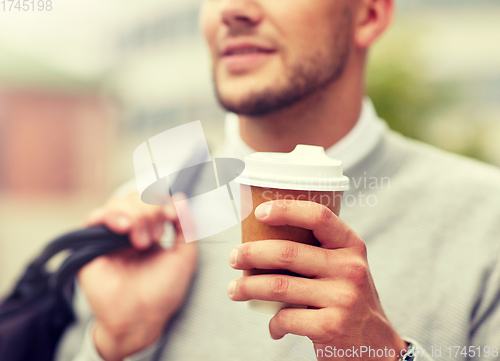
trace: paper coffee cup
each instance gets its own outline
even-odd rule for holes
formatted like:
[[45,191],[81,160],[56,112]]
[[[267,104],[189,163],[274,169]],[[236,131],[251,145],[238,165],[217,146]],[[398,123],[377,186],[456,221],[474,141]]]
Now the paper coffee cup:
[[[343,192],[349,189],[349,179],[343,175],[342,162],[328,157],[322,147],[303,145],[298,145],[291,153],[255,153],[245,158],[245,172],[235,180],[240,184],[241,203],[242,213],[250,215],[242,221],[242,243],[272,239],[283,239],[317,246],[321,246],[310,230],[289,226],[273,226],[267,225],[257,220],[254,213],[257,206],[267,201],[278,200],[290,201],[297,200],[311,201],[322,204],[339,216]],[[247,303],[249,308],[261,312],[274,314],[284,307],[307,307],[307,305],[294,305],[278,302],[252,300]],[[245,277],[260,274],[284,274],[300,276],[289,271],[281,270],[254,270],[244,271]]]

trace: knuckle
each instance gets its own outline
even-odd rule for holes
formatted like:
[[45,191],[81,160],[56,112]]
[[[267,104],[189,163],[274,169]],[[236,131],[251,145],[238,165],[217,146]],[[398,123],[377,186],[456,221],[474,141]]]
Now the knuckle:
[[316,224],[317,226],[321,226],[327,224],[329,224],[332,218],[333,212],[328,208],[322,205],[321,205],[318,212],[317,211]]
[[101,219],[104,223],[108,225],[112,225],[114,224],[116,219],[120,214],[121,213],[113,210],[107,209],[102,214]]
[[239,279],[241,280],[237,281],[235,289],[235,295],[237,294],[241,297],[245,297],[247,293],[247,288],[244,279]]
[[338,333],[338,329],[336,325],[336,324],[331,317],[324,317],[320,323],[320,329],[321,333],[325,339],[329,339],[332,337],[336,336]]
[[331,269],[333,264],[334,266],[338,261],[336,253],[331,251],[332,250],[326,250],[321,248],[315,251],[319,252],[318,253],[318,255],[317,259],[319,260],[323,259],[325,266],[327,269]]
[[285,296],[287,294],[289,287],[289,280],[287,276],[280,275],[276,275],[278,276],[273,277],[271,288],[271,291],[274,296],[281,297]]
[[132,229],[137,231],[146,227],[147,223],[145,220],[137,217],[130,217],[131,230]]
[[359,287],[365,285],[368,278],[369,272],[368,265],[363,261],[358,261],[354,262],[350,262],[352,263],[348,266],[348,276],[351,281],[354,282],[355,285]]
[[360,242],[356,247],[358,250],[361,256],[365,259],[367,259],[367,247],[365,243],[366,242],[361,241]]
[[137,209],[138,210],[134,210],[133,213],[132,217],[135,219],[138,224],[147,224],[152,218],[149,212],[143,210]]
[[349,324],[348,319],[348,312],[340,311],[336,311],[330,310],[325,313],[320,323],[320,327],[322,343],[330,343],[334,340],[343,337],[352,333],[352,325]]
[[289,264],[294,262],[298,256],[299,250],[298,244],[296,243],[290,242],[286,242],[283,246],[282,244],[280,251],[278,255],[279,257],[279,261],[284,264]]
[[243,265],[247,265],[251,264],[252,257],[251,248],[251,247],[247,245],[243,245],[242,247],[241,245],[238,251],[238,263]]
[[155,219],[162,216],[163,214],[163,207],[159,206],[149,206],[149,208],[146,208],[147,215],[151,218]]
[[139,218],[136,214],[123,211],[118,214],[120,215],[128,217],[130,224],[134,227],[138,226],[136,225],[140,225],[144,222],[143,221],[140,217]]
[[288,207],[286,201],[281,201],[277,203],[277,206],[280,211],[282,217],[286,219],[286,218],[288,215]]
[[337,338],[338,337],[342,337],[351,334],[352,330],[352,324],[350,321],[350,315],[348,312],[344,312],[340,314],[339,318],[336,324],[335,330]]
[[134,207],[133,213],[134,212],[138,218],[147,219],[147,220],[152,219],[156,216],[156,212],[155,208],[149,208],[152,206],[148,205],[145,205],[141,207]]
[[360,299],[358,295],[355,292],[351,291],[346,291],[340,296],[341,302],[340,302],[343,308],[347,310],[351,310],[355,309],[358,304]]
[[278,325],[281,327],[283,327],[285,324],[285,312],[281,312],[283,311],[281,310],[277,312],[274,317],[276,325]]
[[290,324],[290,319],[285,309],[281,309],[281,310],[277,312],[273,318],[274,318],[274,322],[273,323],[281,330],[285,330],[289,328]]
[[106,206],[101,208],[103,217],[110,217],[125,216],[129,218],[133,218],[131,217],[133,216],[129,210],[125,207]]

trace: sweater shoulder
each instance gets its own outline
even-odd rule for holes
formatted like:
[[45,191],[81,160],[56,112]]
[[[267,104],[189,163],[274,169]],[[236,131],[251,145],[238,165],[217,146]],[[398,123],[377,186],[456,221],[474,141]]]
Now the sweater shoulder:
[[429,188],[434,188],[441,192],[447,188],[454,192],[458,191],[469,193],[482,193],[489,191],[500,196],[500,168],[480,161],[446,151],[437,148],[422,142],[407,138],[393,131],[388,131],[386,138],[390,146],[392,152],[396,152],[402,156],[402,160],[400,165],[400,169],[404,174],[414,178],[414,180],[420,182],[418,186]]
[[392,131],[387,134],[387,139],[391,155],[389,159],[399,157],[399,164],[391,182],[391,198],[398,204],[404,203],[410,206],[410,213],[419,214],[420,220],[429,226],[433,224],[441,237],[447,237],[455,245],[462,239],[464,249],[470,246],[471,241],[482,243],[489,251],[498,255],[500,246],[498,239],[500,232],[500,168],[482,162],[441,150],[418,141],[408,139]]

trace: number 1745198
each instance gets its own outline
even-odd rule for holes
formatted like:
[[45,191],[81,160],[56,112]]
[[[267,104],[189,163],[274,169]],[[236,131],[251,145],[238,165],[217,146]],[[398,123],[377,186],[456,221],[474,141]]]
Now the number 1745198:
[[24,12],[31,11],[52,11],[52,0],[0,0],[0,9],[5,12],[17,11],[19,12],[24,11]]

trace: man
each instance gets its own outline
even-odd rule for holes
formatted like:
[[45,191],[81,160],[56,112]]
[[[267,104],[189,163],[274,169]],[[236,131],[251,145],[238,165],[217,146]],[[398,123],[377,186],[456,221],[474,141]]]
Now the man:
[[[256,209],[256,217],[264,223],[275,225],[289,224],[313,230],[322,247],[314,247],[283,240],[267,240],[241,245],[238,226],[212,238],[218,242],[184,243],[175,209],[144,205],[135,193],[115,197],[88,217],[87,225],[104,223],[117,232],[129,233],[135,249],[100,258],[80,271],[79,282],[91,310],[87,310],[83,297],[76,297],[79,322],[66,333],[59,350],[59,360],[151,360],[165,327],[165,340],[161,360],[288,360],[297,358],[379,360],[412,359],[404,353],[411,344],[416,348],[416,359],[497,359],[500,336],[500,305],[499,220],[500,173],[497,169],[455,156],[403,138],[385,128],[364,96],[364,71],[368,48],[388,26],[393,14],[393,0],[205,0],[200,20],[212,57],[217,96],[222,106],[232,113],[226,121],[227,140],[220,154],[240,158],[254,151],[290,152],[298,143],[323,146],[329,155],[342,160],[353,189],[346,194],[341,219],[324,207],[313,207],[312,203],[267,202]],[[282,301],[309,305],[309,309],[283,309],[271,318],[246,309],[238,302],[251,299]],[[309,278],[274,275],[243,277],[236,270],[256,268],[288,269]],[[174,249],[164,250],[155,245],[162,235],[164,221],[174,224],[178,241]]]

